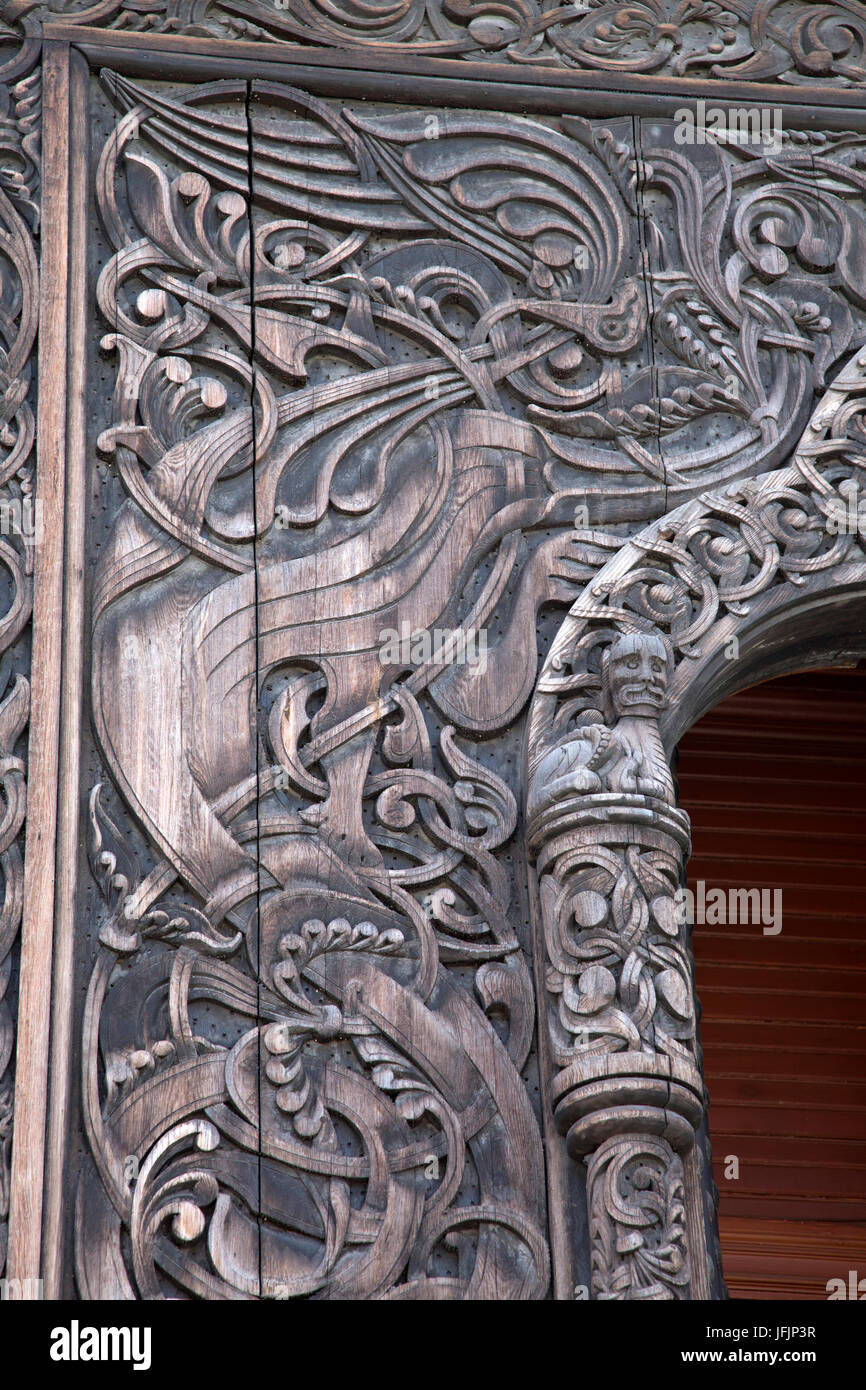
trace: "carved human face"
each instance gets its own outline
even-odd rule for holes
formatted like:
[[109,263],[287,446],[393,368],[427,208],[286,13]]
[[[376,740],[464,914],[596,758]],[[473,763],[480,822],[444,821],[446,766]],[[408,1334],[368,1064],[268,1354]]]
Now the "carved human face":
[[619,637],[611,646],[608,658],[608,681],[614,709],[617,715],[656,716],[664,705],[668,678],[668,662],[664,645],[658,638],[641,635]]

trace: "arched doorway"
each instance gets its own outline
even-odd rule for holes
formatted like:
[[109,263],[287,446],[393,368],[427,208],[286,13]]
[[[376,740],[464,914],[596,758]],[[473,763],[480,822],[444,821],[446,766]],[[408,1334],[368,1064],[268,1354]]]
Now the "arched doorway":
[[[681,800],[689,808],[694,845],[687,878],[698,912],[692,940],[697,990],[702,1006],[701,1031],[724,1275],[732,1298],[823,1299],[839,1278],[848,1291],[850,1270],[866,1272],[866,912],[861,810],[866,782],[866,666],[853,669],[820,670],[765,682],[724,700],[689,730],[680,743],[677,773]],[[763,892],[760,921],[742,896],[742,889]]]
[[709,1189],[703,1115],[705,1096],[682,887],[691,848],[687,793],[678,807],[665,764],[689,727],[728,696],[786,673],[858,662],[866,651],[866,580],[858,529],[836,525],[837,500],[863,464],[857,420],[862,409],[866,351],[862,350],[839,376],[809,424],[790,467],[693,499],[628,541],[575,602],[548,653],[529,716],[526,746],[528,848],[537,874],[551,1070],[551,1109],[570,1158],[586,1163],[592,1298],[709,1298],[721,1297],[713,1195]]

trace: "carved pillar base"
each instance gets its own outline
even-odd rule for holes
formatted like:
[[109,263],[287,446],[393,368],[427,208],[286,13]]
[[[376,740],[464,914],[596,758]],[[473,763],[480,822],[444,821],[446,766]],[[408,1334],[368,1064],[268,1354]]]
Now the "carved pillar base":
[[545,951],[548,1040],[555,1070],[549,1085],[554,1117],[572,1158],[587,1162],[592,1297],[607,1300],[690,1298],[691,1286],[682,1158],[692,1148],[703,1111],[703,1084],[696,1056],[696,1021],[686,923],[679,920],[675,898],[690,849],[689,818],[674,805],[673,785],[658,733],[656,714],[663,702],[666,649],[656,637],[618,638],[602,666],[602,685],[612,673],[616,685],[607,688],[608,724],[591,717],[532,756],[527,806],[529,846],[537,861]]
[[688,1299],[691,1279],[686,1235],[683,1167],[679,1156],[665,1139],[651,1137],[644,1132],[614,1136],[602,1142],[588,1160],[588,1191],[590,1219],[592,1297],[601,1301]]
[[548,1022],[558,1069],[551,1087],[556,1122],[574,1159],[587,1159],[593,1297],[601,1299],[689,1298],[690,1281],[683,1203],[682,1156],[693,1146],[703,1107],[703,1083],[694,1054],[695,1012],[683,924],[677,922],[673,898],[690,848],[688,819],[682,811],[639,795],[596,794],[560,802],[536,817],[530,827],[531,842],[537,850],[548,965]]

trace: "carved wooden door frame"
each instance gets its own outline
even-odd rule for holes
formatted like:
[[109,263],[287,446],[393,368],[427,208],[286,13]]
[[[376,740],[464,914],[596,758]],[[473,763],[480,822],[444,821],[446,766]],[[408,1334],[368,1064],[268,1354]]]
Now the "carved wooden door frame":
[[[790,304],[761,304],[754,340],[733,342],[714,297],[667,325],[690,372],[716,374],[718,395],[768,391],[740,435],[716,450],[700,432],[701,398],[662,390],[665,365],[646,360],[650,399],[620,397],[615,446],[637,460],[642,484],[610,473],[561,481],[580,451],[537,460],[556,495],[545,516],[574,546],[564,558],[553,545],[528,606],[531,629],[543,598],[572,605],[537,675],[530,671],[514,702],[531,699],[522,785],[534,900],[534,960],[539,1032],[553,1293],[564,1299],[585,1282],[596,1298],[721,1296],[711,1191],[701,1130],[704,1105],[688,944],[669,907],[688,853],[688,818],[646,770],[656,757],[654,726],[668,758],[688,725],[728,693],[775,673],[864,655],[866,564],[857,534],[841,537],[825,524],[865,465],[863,342],[863,246],[856,200],[864,186],[855,155],[866,137],[860,72],[837,51],[829,69],[773,31],[751,31],[753,54],[719,101],[782,112],[795,232],[782,226],[784,199],[777,191],[770,216],[736,159],[738,273],[752,270],[774,290],[790,260],[800,267]],[[63,1232],[73,1068],[79,1063],[74,1021],[76,925],[87,824],[80,757],[88,707],[86,334],[93,313],[87,267],[93,189],[84,175],[89,160],[88,85],[100,68],[179,89],[194,82],[287,83],[321,98],[411,106],[421,124],[398,134],[404,146],[424,140],[424,113],[456,114],[455,141],[463,113],[513,112],[524,122],[561,120],[555,139],[579,141],[597,187],[601,248],[633,196],[639,253],[635,284],[664,276],[660,237],[645,231],[668,199],[682,243],[668,264],[706,287],[700,263],[688,261],[688,238],[712,235],[713,208],[691,206],[696,187],[669,134],[661,139],[659,168],[647,169],[643,139],[630,146],[605,126],[669,124],[676,111],[705,97],[715,55],[694,59],[701,76],[597,67],[561,47],[543,70],[526,68],[517,39],[494,60],[474,28],[471,53],[369,48],[260,30],[250,40],[210,31],[137,33],[110,27],[122,5],[102,16],[44,15],[29,20],[5,72],[16,119],[6,221],[23,248],[11,257],[24,289],[21,337],[32,347],[38,303],[35,454],[36,504],[46,522],[33,562],[27,841],[23,868],[8,1264],[9,1278],[43,1278],[46,1297],[60,1297],[71,1257]],[[632,756],[644,759],[644,781],[623,782],[619,710],[607,686],[622,636],[651,659],[656,638],[668,666],[655,717],[640,705]],[[621,291],[622,273],[577,312],[544,310],[613,371],[646,331],[647,314]],[[532,258],[524,311],[532,315],[556,279],[558,244]],[[656,1200],[652,1241],[632,1237],[641,1225],[622,1194],[636,1187]],[[693,448],[707,466],[660,446],[664,435],[694,418]],[[569,777],[554,794],[546,755],[572,748]],[[575,1225],[575,1185],[587,1159],[590,1204]],[[663,467],[654,477],[644,442],[649,411]],[[835,277],[807,304],[804,275],[817,269]],[[22,725],[10,703],[5,753],[12,758]],[[603,941],[631,931],[631,946],[612,963]],[[489,435],[489,448],[520,451],[503,424]],[[846,2],[852,32],[866,39],[866,12]],[[467,28],[462,6],[444,6],[443,27]],[[33,270],[34,205],[40,218],[38,301]],[[544,1255],[534,1253],[533,1294],[545,1293]],[[583,523],[569,528],[569,514],[581,499],[590,505]],[[742,663],[724,659],[731,636],[740,641]],[[550,430],[551,410],[541,406],[532,417]],[[41,137],[41,184],[30,158]],[[823,260],[814,243],[822,234],[830,248]],[[21,828],[8,821],[7,848]],[[369,140],[387,138],[373,120]]]
[[[700,1131],[705,1118],[699,1047],[691,1028],[697,1011],[687,923],[675,911],[690,849],[688,817],[678,814],[673,795],[592,797],[567,778],[545,795],[548,749],[561,759],[564,733],[605,711],[605,671],[611,650],[627,636],[667,652],[669,689],[658,719],[664,757],[672,760],[679,740],[699,718],[728,696],[759,682],[814,666],[852,665],[866,656],[866,568],[849,534],[826,521],[844,514],[843,498],[866,464],[860,433],[866,398],[866,348],[848,361],[815,411],[789,466],[697,497],[640,532],[605,565],[570,610],[543,663],[527,725],[525,750],[530,850],[537,869],[537,979],[547,981],[546,1065],[553,1077],[551,1111],[572,1158],[590,1163],[590,1238],[594,1296],[615,1296],[618,1285],[640,1281],[629,1236],[643,1214],[628,1192],[652,1190],[668,1214],[682,1192],[682,1209],[666,1228],[689,1250],[693,1297],[710,1297],[714,1214],[700,1170]],[[635,1019],[645,1015],[645,996],[651,995],[656,1062],[620,1052],[616,1067],[587,1044],[611,1027],[611,1000],[629,998]],[[561,1183],[553,1208],[567,1211],[567,1183],[554,1165],[548,1181]],[[706,564],[714,539],[723,541],[718,565]],[[558,1258],[568,1270],[574,1246],[565,1240]],[[625,944],[617,958],[609,952],[610,932]],[[805,543],[810,529],[825,536],[820,549]],[[694,1038],[692,1057],[682,1043]]]

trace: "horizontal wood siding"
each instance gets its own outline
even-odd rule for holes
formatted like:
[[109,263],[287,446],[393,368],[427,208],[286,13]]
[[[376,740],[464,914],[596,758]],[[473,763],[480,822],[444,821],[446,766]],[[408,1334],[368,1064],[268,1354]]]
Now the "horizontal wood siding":
[[[765,936],[762,924],[695,925],[694,944],[716,1182],[720,1193],[720,1226],[726,1279],[733,1297],[826,1299],[828,1281],[856,1269],[866,1279],[866,848],[862,811],[866,781],[866,669],[798,674],[752,688],[722,703],[692,729],[680,744],[678,774],[681,798],[693,821],[694,851],[689,867],[689,887],[782,889],[782,931]],[[726,1157],[739,1158],[739,1178],[725,1178]]]

